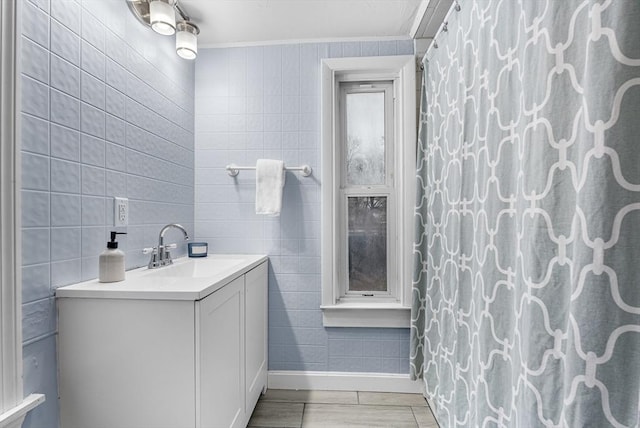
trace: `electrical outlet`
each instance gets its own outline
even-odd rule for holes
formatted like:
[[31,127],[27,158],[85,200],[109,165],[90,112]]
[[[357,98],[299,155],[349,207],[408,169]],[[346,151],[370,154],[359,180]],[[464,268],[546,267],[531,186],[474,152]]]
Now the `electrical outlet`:
[[128,226],[128,198],[114,197],[114,226]]

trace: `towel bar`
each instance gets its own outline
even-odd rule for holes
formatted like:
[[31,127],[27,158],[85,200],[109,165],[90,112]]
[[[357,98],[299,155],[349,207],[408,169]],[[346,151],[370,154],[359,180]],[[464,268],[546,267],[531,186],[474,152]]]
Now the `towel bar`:
[[[238,175],[240,170],[254,170],[257,168],[254,166],[239,166],[234,164],[226,165],[226,170],[230,176],[234,177]],[[297,167],[285,167],[285,170],[294,171],[301,171],[303,176],[307,177],[312,174],[312,168],[307,164]]]

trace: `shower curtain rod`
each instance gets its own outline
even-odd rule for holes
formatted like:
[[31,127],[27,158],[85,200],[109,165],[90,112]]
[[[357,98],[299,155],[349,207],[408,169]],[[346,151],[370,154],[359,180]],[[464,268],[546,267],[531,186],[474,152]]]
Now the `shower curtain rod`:
[[454,0],[449,10],[446,14],[444,18],[442,23],[436,32],[422,59],[423,64],[427,55],[432,47],[437,49],[438,45],[435,39],[443,32],[448,32],[448,19],[454,9],[457,12],[461,11],[461,7],[457,0]]

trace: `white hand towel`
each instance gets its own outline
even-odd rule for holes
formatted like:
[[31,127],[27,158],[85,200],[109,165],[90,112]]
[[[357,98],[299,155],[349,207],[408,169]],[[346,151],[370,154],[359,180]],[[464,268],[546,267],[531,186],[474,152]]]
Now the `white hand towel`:
[[256,214],[262,214],[272,216],[279,216],[281,211],[283,190],[285,182],[285,175],[284,162],[280,160],[258,159],[256,166]]

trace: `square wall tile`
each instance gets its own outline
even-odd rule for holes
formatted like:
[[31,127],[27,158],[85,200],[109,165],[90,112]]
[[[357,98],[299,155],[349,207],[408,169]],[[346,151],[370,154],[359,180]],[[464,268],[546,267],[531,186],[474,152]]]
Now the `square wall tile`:
[[22,331],[23,341],[27,341],[46,334],[55,332],[56,328],[56,321],[55,298],[51,297],[22,305]]
[[126,170],[126,165],[125,148],[119,145],[110,143],[106,143],[106,168],[111,170],[124,171]]
[[22,197],[22,207],[21,211],[22,215],[22,227],[48,227],[50,223],[50,201],[48,192],[23,190],[21,193]]
[[98,197],[82,196],[82,226],[94,226],[106,224],[105,197]]
[[105,27],[101,22],[88,11],[83,9],[82,11],[81,24],[81,33],[82,39],[93,46],[94,48],[103,53],[105,52]]
[[74,228],[51,228],[51,261],[54,262],[65,260],[76,259],[80,258],[81,232],[81,228],[78,227]]
[[45,48],[49,49],[49,17],[46,12],[40,9],[30,2],[22,2],[22,34],[29,39]]
[[[79,67],[80,65],[80,37],[68,28],[55,20],[51,20],[51,52],[61,57]],[[63,0],[54,0],[57,1],[65,1]]]
[[80,27],[81,7],[79,2],[75,0],[54,0],[51,4],[51,17],[75,33],[80,35]]
[[81,259],[72,259],[74,260],[69,260],[51,263],[51,285],[54,290],[59,287],[76,283],[81,281]]
[[46,12],[48,14],[50,11],[50,0],[32,0],[32,2],[35,6],[41,10]]
[[80,133],[76,130],[51,123],[50,128],[51,126],[51,156],[78,162],[80,159]]
[[93,279],[98,278],[99,274],[99,256],[93,257],[86,257],[82,258],[81,263],[81,281],[85,281]]
[[247,114],[259,114],[264,112],[264,97],[260,96],[247,96]]
[[81,223],[81,200],[79,195],[51,193],[51,226],[79,226]]
[[21,99],[22,103],[22,111],[41,118],[47,120],[49,119],[49,87],[46,85],[25,75],[23,75],[21,79],[22,85],[22,95]]
[[21,59],[22,73],[45,84],[49,84],[49,52],[42,46],[32,41],[28,38],[23,36],[22,39],[22,61]]
[[51,121],[56,123],[76,130],[80,130],[80,101],[77,99],[55,89],[51,89]]
[[101,168],[84,165],[83,164],[81,173],[82,191],[82,195],[87,195],[104,196],[105,192],[106,179],[105,170]]
[[127,190],[126,174],[107,170],[106,173],[106,188],[105,192],[106,196],[118,196],[118,197],[127,195]]
[[100,138],[105,138],[105,112],[85,103],[81,103],[81,132]]
[[300,97],[296,96],[284,96],[282,99],[283,105],[282,112],[286,114],[296,114],[300,113]]
[[91,136],[86,134],[81,134],[81,159],[82,163],[96,166],[105,167],[105,140]]
[[81,250],[83,257],[92,256],[98,256],[106,247],[106,243],[109,239],[107,229],[103,226],[82,227]]
[[22,144],[21,149],[30,152],[39,154],[48,155],[50,142],[49,139],[49,122],[45,120],[23,113],[20,117],[21,118]]
[[104,110],[105,108],[105,85],[102,81],[83,71],[81,74],[81,100],[99,109]]
[[22,159],[22,185],[23,189],[38,190],[49,190],[49,182],[50,178],[49,169],[49,158],[45,156],[28,153],[23,153],[21,157]]
[[80,97],[80,69],[76,66],[64,59],[56,55],[51,55],[51,86],[68,95],[78,98]]
[[127,90],[127,84],[128,72],[122,66],[111,59],[107,58],[106,61],[106,83],[115,89],[125,94]]
[[117,90],[109,86],[107,86],[105,90],[106,92],[106,111],[111,114],[120,118],[125,118],[125,95]]
[[30,228],[22,230],[22,262],[23,266],[35,264],[48,263],[50,255],[49,251],[50,233],[48,228]]
[[63,160],[55,159],[51,159],[51,191],[58,192],[71,193],[80,194],[80,164]]
[[110,30],[106,30],[104,35],[105,43],[105,52],[108,57],[117,63],[123,66],[127,64],[127,46],[126,42],[117,35]]
[[28,303],[34,301],[43,299],[51,296],[50,283],[50,265],[47,263],[34,265],[24,266],[22,269],[22,299],[23,303]]
[[86,41],[83,40],[81,46],[81,68],[103,82],[105,80],[106,66],[106,62],[105,55],[99,50]]

